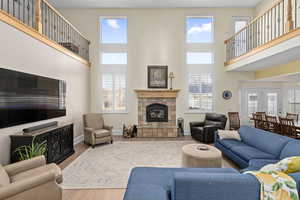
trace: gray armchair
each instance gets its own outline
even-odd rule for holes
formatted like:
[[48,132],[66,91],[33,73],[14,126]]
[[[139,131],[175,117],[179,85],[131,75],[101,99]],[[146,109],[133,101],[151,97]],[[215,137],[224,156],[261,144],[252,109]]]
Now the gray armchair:
[[112,132],[113,127],[112,126],[108,126],[104,124],[103,116],[101,114],[95,113],[91,113],[83,116],[84,128],[84,142],[87,144],[92,145],[93,149],[96,144],[98,144],[108,142],[113,143]]
[[62,182],[62,175],[61,171],[59,167],[53,163],[47,165],[46,161],[44,156],[40,156],[28,160],[22,161],[12,164],[5,166],[0,166],[0,200],[53,200],[62,200],[62,189],[57,185]]

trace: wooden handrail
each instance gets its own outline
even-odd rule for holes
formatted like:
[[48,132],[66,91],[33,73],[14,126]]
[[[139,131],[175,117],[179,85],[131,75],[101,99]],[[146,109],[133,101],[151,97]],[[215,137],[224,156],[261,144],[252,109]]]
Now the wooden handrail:
[[253,19],[243,28],[239,31],[237,32],[232,36],[223,42],[226,43],[230,40],[232,39],[245,30],[250,26],[254,24],[258,19],[262,17],[271,10],[275,7],[285,1],[283,0],[279,0],[273,4],[271,8],[269,8],[264,12]]
[[47,0],[29,0],[25,2],[16,4],[15,0],[9,0],[7,1],[1,1],[0,16],[0,20],[14,27],[56,49],[90,66],[89,59],[89,47],[90,41],[81,33],[65,18],[52,6],[48,2]]
[[264,12],[256,17],[249,23],[243,28],[236,33],[228,39],[224,41],[226,48],[226,63],[231,63],[231,61],[236,59],[250,52],[258,47],[262,46],[271,41],[285,34],[290,32],[298,26],[294,24],[293,17],[295,17],[297,13],[296,8],[293,14],[293,3],[297,0],[279,0]]
[[67,23],[80,35],[90,43],[89,39],[86,39],[88,38],[84,36],[74,25],[70,22],[61,14],[60,13],[60,12],[55,9],[47,0],[39,0],[42,1],[46,4],[47,4],[48,7],[51,8],[52,12],[53,11]]

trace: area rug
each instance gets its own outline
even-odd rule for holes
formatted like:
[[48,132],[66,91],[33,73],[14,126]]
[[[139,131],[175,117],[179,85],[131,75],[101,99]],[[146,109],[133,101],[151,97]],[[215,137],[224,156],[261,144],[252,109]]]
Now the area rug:
[[113,188],[126,188],[129,175],[132,168],[140,166],[155,167],[181,167],[182,146],[192,143],[192,141],[130,141],[128,142],[120,141],[110,145],[104,145],[95,147],[94,149],[90,148],[87,150],[66,168],[63,171],[64,180],[61,186],[65,189],[90,189]]

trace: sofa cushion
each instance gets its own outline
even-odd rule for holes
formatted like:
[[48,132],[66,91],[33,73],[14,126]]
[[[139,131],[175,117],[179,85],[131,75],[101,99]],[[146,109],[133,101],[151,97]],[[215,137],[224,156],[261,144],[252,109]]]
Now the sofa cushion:
[[239,130],[239,132],[243,142],[262,151],[267,153],[272,154],[276,157],[279,157],[281,152],[283,148],[291,139],[287,137],[282,136],[273,133],[247,126],[242,126]]
[[131,185],[126,191],[124,198],[124,200],[142,200],[140,199],[147,200],[170,200],[170,191],[165,190],[163,187],[155,185],[147,184],[148,185],[142,184],[138,184],[134,185]]
[[218,140],[218,142],[219,142],[227,148],[230,149],[235,146],[243,146],[241,147],[245,146],[248,147],[246,146],[249,146],[240,141],[231,139],[224,139],[222,140]]
[[288,175],[290,176],[294,179],[297,184],[298,193],[300,194],[300,172],[296,172],[298,173],[292,173]]
[[250,146],[235,146],[230,149],[236,154],[243,158],[244,160],[249,161],[252,159],[261,159],[259,158],[266,159],[276,159],[276,157],[274,155],[260,151],[260,150]]
[[274,159],[252,159],[251,161],[250,159],[249,166],[250,166],[254,169],[256,170],[260,170],[263,167],[270,164],[274,164],[278,162],[280,160]]
[[11,177],[11,182],[17,182],[31,177],[38,176],[38,175],[43,173],[44,172],[53,171],[55,174],[57,183],[62,183],[62,175],[61,170],[56,164],[52,163],[53,164],[50,164],[39,167],[29,170],[19,173]]
[[10,184],[10,180],[8,175],[6,171],[5,170],[1,164],[0,167],[0,187],[2,187]]
[[111,132],[105,129],[101,129],[99,130],[95,130],[94,133],[96,138],[100,138],[110,136],[111,134]]
[[128,186],[130,185],[141,184],[145,184],[158,185],[163,187],[164,189],[169,190],[172,183],[172,180],[175,172],[184,172],[205,173],[240,173],[236,170],[231,168],[167,168],[145,167],[135,167],[131,172],[130,177],[128,182]]
[[300,156],[300,141],[296,140],[291,140],[293,141],[288,142],[284,148],[282,150],[280,155],[280,159],[283,159],[287,157],[298,156]]

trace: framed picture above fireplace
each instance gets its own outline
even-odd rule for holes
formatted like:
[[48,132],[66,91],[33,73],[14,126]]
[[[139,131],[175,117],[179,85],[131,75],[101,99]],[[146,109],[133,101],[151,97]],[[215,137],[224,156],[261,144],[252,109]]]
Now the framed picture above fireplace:
[[156,89],[163,88],[168,88],[168,66],[148,66],[148,88],[158,88]]

